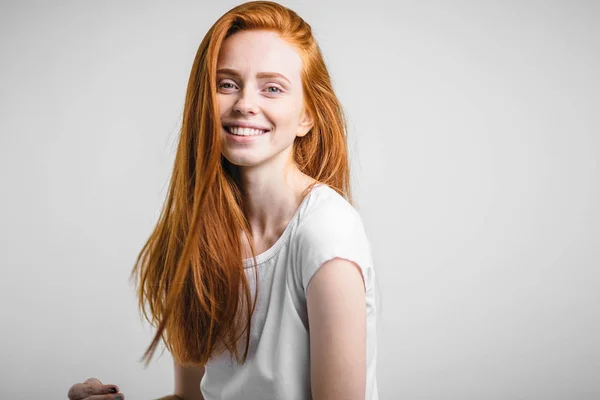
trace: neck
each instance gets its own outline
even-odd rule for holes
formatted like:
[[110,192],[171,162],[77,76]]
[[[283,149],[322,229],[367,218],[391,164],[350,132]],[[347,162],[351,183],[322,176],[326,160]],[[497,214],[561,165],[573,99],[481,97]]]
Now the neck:
[[285,169],[280,169],[281,174],[273,173],[273,168],[269,174],[255,174],[242,172],[242,186],[245,199],[244,208],[251,228],[252,236],[256,239],[270,236],[279,237],[291,219],[303,200],[305,190],[314,180],[300,171],[294,164]]

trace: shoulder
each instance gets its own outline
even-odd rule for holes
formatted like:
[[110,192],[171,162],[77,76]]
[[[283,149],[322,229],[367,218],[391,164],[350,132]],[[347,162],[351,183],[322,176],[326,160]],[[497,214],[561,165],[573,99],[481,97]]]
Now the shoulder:
[[300,219],[297,233],[299,241],[320,242],[325,241],[333,235],[337,236],[342,235],[358,224],[362,225],[362,221],[358,212],[344,197],[328,186],[324,186],[319,188],[315,195],[310,199],[304,212]]
[[[340,266],[344,264],[356,266],[366,275],[372,266],[371,249],[360,214],[346,199],[331,188],[326,187],[321,190],[317,196],[313,197],[299,223],[294,239],[294,265],[305,292],[312,278],[324,263],[332,260],[332,264]],[[365,278],[365,286],[370,287],[370,281]]]

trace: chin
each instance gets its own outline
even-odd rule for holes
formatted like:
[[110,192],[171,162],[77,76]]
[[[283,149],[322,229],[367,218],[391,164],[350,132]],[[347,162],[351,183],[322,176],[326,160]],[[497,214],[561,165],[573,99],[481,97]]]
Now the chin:
[[256,160],[249,157],[244,157],[236,156],[226,153],[228,152],[223,152],[222,155],[229,163],[235,166],[242,167],[250,167],[255,165],[259,163],[260,162]]

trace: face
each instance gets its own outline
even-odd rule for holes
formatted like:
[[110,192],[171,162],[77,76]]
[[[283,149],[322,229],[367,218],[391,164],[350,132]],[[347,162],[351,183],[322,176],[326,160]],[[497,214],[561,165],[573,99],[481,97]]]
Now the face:
[[292,147],[295,137],[307,134],[313,123],[303,109],[303,99],[301,75],[302,61],[295,48],[282,39],[275,32],[254,30],[237,32],[224,41],[219,56],[217,70],[217,98],[222,130],[222,154],[230,163],[243,167],[252,167],[265,165],[285,167],[292,159]]

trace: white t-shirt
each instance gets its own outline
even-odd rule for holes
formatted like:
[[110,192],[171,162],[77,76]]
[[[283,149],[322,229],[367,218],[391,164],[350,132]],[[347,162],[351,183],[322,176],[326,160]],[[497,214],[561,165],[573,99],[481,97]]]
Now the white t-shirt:
[[[336,257],[354,261],[361,269],[366,287],[366,323],[367,331],[366,354],[366,400],[378,400],[376,373],[377,345],[376,330],[375,277],[370,247],[360,215],[346,200],[333,189],[325,184],[317,184],[305,197],[281,236],[272,247],[257,256],[259,287],[256,308],[252,318],[249,352],[245,364],[238,365],[228,351],[208,361],[200,387],[205,400],[311,400],[310,369],[310,355],[306,289],[311,278],[323,263]],[[244,264],[253,297],[256,289],[253,259],[245,259]],[[242,355],[246,341],[240,340],[238,347]]]

